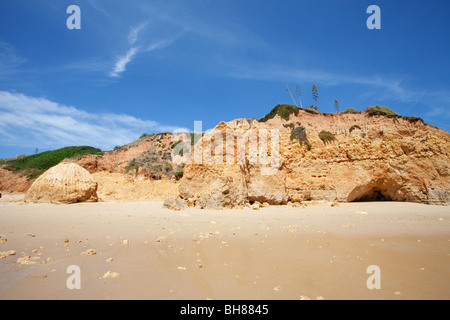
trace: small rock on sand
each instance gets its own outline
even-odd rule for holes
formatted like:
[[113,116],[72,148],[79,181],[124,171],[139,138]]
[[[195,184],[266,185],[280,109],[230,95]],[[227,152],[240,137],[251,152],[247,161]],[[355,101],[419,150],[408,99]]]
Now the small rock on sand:
[[80,253],[83,255],[95,255],[98,253],[93,249],[90,249],[86,250],[87,251]]
[[109,271],[105,273],[102,278],[104,279],[109,278],[116,278],[120,276],[120,274],[115,272],[114,272]]
[[37,260],[41,259],[38,257],[24,256],[16,260],[16,264],[17,263],[21,265],[32,265],[36,264],[36,261],[33,260]]
[[0,245],[2,245],[6,243],[7,241],[7,239],[0,239]]
[[255,210],[259,210],[261,206],[261,204],[257,201],[256,201],[251,205],[251,209]]
[[188,208],[188,206],[183,200],[173,197],[169,197],[164,200],[163,207],[168,209],[177,211],[184,210]]
[[338,207],[339,206],[339,202],[338,201],[334,201],[331,205],[331,207]]
[[156,242],[163,242],[167,240],[167,237],[163,236],[161,236],[157,238]]
[[10,256],[16,255],[16,251],[14,250],[10,250],[8,251],[0,252],[0,259],[3,259]]

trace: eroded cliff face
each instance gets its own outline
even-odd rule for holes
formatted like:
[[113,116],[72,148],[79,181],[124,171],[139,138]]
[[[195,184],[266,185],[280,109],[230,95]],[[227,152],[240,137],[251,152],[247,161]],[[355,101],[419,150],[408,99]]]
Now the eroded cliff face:
[[[350,114],[311,114],[300,110],[298,116],[291,114],[289,122],[276,116],[266,122],[250,121],[241,119],[220,123],[213,132],[205,135],[194,147],[203,149],[203,161],[186,165],[179,189],[181,198],[192,201],[199,207],[206,208],[239,207],[255,201],[279,204],[309,200],[321,200],[346,202],[383,200],[421,202],[431,204],[450,204],[450,134],[420,121],[409,121],[405,118],[387,118],[383,116],[370,116],[366,113]],[[254,161],[266,151],[260,142],[260,132],[265,133],[270,137],[270,130],[278,130],[278,150],[271,147],[272,137],[267,142],[269,165],[262,165]],[[293,128],[303,126],[311,148],[291,137]],[[238,138],[226,139],[226,132],[238,132],[247,141],[245,151],[239,147]],[[319,137],[319,133],[324,130],[334,134],[336,140],[325,144]],[[272,174],[261,174],[261,168],[272,167],[276,150],[278,155],[276,170],[272,170]],[[210,159],[207,154],[223,159],[222,165]],[[248,146],[256,141],[257,150]]]
[[28,190],[34,181],[28,181],[26,177],[17,175],[10,171],[0,168],[0,192],[7,193],[11,193],[15,192],[18,193],[22,193]]

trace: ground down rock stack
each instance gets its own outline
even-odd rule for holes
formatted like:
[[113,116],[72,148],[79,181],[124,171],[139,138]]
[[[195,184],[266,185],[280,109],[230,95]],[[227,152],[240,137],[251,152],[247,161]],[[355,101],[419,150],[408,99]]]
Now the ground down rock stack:
[[63,162],[49,169],[35,181],[26,194],[25,201],[30,202],[65,203],[90,202],[97,202],[97,190],[98,184],[87,170],[74,163],[67,163]]

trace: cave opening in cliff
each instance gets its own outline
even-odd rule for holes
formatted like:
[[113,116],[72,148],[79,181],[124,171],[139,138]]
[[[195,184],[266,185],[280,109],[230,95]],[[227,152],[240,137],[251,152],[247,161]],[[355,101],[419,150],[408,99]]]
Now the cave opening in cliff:
[[371,189],[361,195],[357,198],[356,198],[351,202],[363,202],[382,201],[393,201],[389,197],[384,195],[381,190],[375,189]]

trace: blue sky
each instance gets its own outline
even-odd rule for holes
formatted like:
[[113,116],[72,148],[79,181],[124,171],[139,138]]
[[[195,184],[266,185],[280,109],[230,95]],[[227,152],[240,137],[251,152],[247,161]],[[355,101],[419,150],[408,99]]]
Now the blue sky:
[[[286,81],[293,89],[300,83],[303,107],[313,104],[311,88],[315,83],[319,92],[318,106],[321,112],[334,112],[334,99],[338,99],[342,108],[352,107],[361,110],[370,105],[386,105],[402,115],[417,115],[427,122],[450,132],[450,2],[446,0],[417,1],[351,0],[202,0],[127,1],[111,0],[1,0],[0,5],[0,158],[32,153],[72,145],[89,145],[106,150],[136,140],[143,133],[172,131],[181,127],[193,130],[194,121],[202,120],[204,130],[214,127],[217,123],[238,118],[264,117],[276,104],[293,102],[285,90]],[[381,30],[369,30],[366,26],[367,6],[377,4],[381,10]],[[68,30],[66,8],[73,3],[81,8],[81,30]]]

